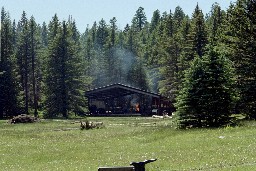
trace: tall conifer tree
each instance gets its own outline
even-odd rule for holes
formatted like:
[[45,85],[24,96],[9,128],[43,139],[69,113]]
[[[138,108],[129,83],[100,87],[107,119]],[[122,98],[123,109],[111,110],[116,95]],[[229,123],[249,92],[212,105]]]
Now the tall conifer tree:
[[52,23],[53,28],[57,29],[56,36],[50,42],[48,63],[46,81],[47,86],[46,97],[47,112],[46,117],[53,117],[61,115],[67,119],[71,113],[83,113],[85,109],[84,85],[83,73],[83,61],[79,52],[80,47],[78,40],[75,35],[77,32],[74,22],[67,24],[64,20],[61,27],[59,23],[57,17],[54,17]]
[[[185,25],[184,29],[189,29],[188,35],[187,36],[183,35],[183,37],[186,41],[182,43],[184,44],[179,64],[181,69],[180,76],[182,79],[184,76],[184,71],[190,67],[190,64],[193,59],[197,56],[202,57],[205,51],[206,44],[208,43],[207,36],[207,29],[205,23],[204,16],[201,9],[200,9],[198,3],[193,13],[192,18],[190,24],[190,28]],[[187,32],[183,32],[183,34],[186,33]]]
[[31,69],[31,62],[29,44],[29,29],[28,20],[25,11],[23,11],[21,19],[18,24],[18,31],[19,29],[18,35],[17,52],[17,56],[18,72],[20,80],[21,86],[21,92],[25,92],[21,94],[23,94],[24,108],[24,113],[28,114],[29,112],[29,108],[31,100],[30,92],[31,86],[30,88],[31,83],[29,77]]
[[1,14],[1,33],[0,31],[1,37],[1,43],[0,70],[0,118],[6,117],[10,117],[16,115],[18,111],[17,91],[16,87],[17,83],[14,71],[15,61],[13,57],[14,55],[14,48],[12,44],[13,37],[12,32],[12,26],[10,18],[8,13],[2,7]]
[[256,16],[255,12],[256,8],[256,4],[255,0],[238,0],[235,5],[232,5],[228,11],[228,16],[227,20],[229,24],[226,30],[225,38],[226,38],[225,42],[228,43],[231,48],[231,59],[234,61],[237,75],[238,75],[238,82],[237,86],[241,93],[241,99],[238,104],[241,112],[246,113],[249,118],[256,119],[256,59]]
[[186,73],[182,88],[177,99],[177,103],[175,104],[177,109],[176,113],[178,117],[178,127],[182,128],[193,127],[218,127],[226,124],[230,122],[231,118],[230,117],[237,94],[234,88],[235,80],[234,73],[232,67],[232,62],[227,59],[226,57],[219,54],[212,48],[214,47],[209,47],[209,52],[203,57],[196,57],[193,61],[190,69]]
[[138,30],[138,32],[142,30],[145,25],[147,21],[146,15],[145,14],[144,9],[143,7],[139,7],[137,11],[136,12],[135,16],[133,17],[132,24],[132,28],[134,28],[137,32]]
[[32,85],[31,92],[30,91],[31,97],[31,108],[34,109],[34,116],[37,117],[38,115],[38,108],[39,94],[41,81],[40,77],[41,77],[40,73],[42,72],[42,66],[40,66],[40,55],[42,55],[42,52],[41,54],[39,53],[40,49],[41,48],[39,39],[40,39],[39,31],[37,25],[33,16],[32,16],[30,20],[29,21],[29,58],[31,58],[31,67],[30,76],[29,78]]

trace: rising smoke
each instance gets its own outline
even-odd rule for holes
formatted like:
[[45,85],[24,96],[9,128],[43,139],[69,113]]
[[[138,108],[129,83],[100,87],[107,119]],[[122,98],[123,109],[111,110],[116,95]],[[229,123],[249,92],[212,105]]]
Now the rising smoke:
[[133,53],[126,49],[114,47],[110,51],[110,55],[109,56],[100,52],[95,52],[96,54],[94,58],[93,60],[92,58],[91,69],[92,67],[91,74],[93,78],[95,78],[93,82],[94,86],[95,87],[99,87],[117,83],[119,83],[127,85],[146,90],[150,90],[149,88],[148,79],[148,75],[144,66],[142,62]]

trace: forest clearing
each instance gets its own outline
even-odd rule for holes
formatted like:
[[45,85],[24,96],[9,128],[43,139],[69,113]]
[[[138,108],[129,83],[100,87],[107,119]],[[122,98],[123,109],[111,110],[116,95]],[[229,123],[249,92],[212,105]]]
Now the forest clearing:
[[0,119],[6,119],[21,114],[32,114],[36,117],[40,116],[50,119],[59,117],[70,118],[75,115],[84,115],[90,113],[100,114],[117,113],[139,113],[145,116],[154,115],[153,111],[162,111],[156,113],[161,115],[165,109],[169,114],[175,111],[178,118],[177,124],[179,128],[198,127],[220,127],[230,124],[232,113],[244,114],[247,119],[256,119],[256,100],[255,54],[256,36],[255,32],[256,6],[255,0],[239,0],[231,3],[228,9],[224,9],[217,3],[213,3],[210,11],[204,13],[198,2],[195,6],[192,14],[186,14],[180,6],[175,7],[175,10],[163,11],[155,10],[150,20],[146,15],[145,10],[142,5],[135,11],[130,22],[123,28],[118,28],[118,21],[116,17],[111,18],[109,22],[102,19],[85,28],[83,32],[78,30],[76,20],[70,15],[67,20],[59,18],[57,13],[53,14],[52,19],[39,24],[33,14],[30,18],[24,10],[19,21],[11,19],[12,14],[3,6],[1,12],[1,43],[0,72]]
[[253,170],[256,166],[256,157],[255,159],[256,145],[255,137],[256,131],[256,125],[255,121],[243,121],[236,127],[228,127],[212,129],[204,129],[180,130],[174,128],[173,119],[159,119],[147,117],[92,117],[87,120],[104,122],[104,127],[100,129],[80,130],[80,120],[42,120],[39,122],[27,124],[10,124],[5,121],[0,121],[0,153],[1,155],[0,160],[1,170],[71,170],[96,171],[99,166],[129,166],[130,162],[135,161],[142,161],[156,157],[157,161],[146,165],[147,171],[192,170]]
[[[123,27],[119,26],[120,19],[116,12],[116,5],[120,0],[109,6],[113,7],[111,17],[106,19],[98,5],[108,6],[101,2],[97,4],[95,12],[103,16],[81,30],[75,16],[70,10],[72,6],[74,14],[80,9],[80,17],[92,17],[91,13],[85,10],[86,0],[73,2],[60,0],[43,2],[47,8],[38,5],[40,1],[22,1],[22,6],[10,1],[0,0],[1,5],[0,48],[0,170],[25,170],[78,170],[93,171],[100,167],[129,166],[130,162],[137,162],[153,159],[158,159],[146,165],[148,171],[191,170],[256,170],[256,128],[256,11],[256,0],[240,0],[232,1],[225,8],[222,1],[206,5],[210,0],[195,4],[191,13],[185,12],[180,5],[168,7],[168,11],[156,9],[163,3],[144,2],[135,6],[134,13],[127,18]],[[132,9],[134,4],[129,1],[128,5],[122,2],[121,15]],[[23,8],[19,18],[14,17],[19,8],[26,7],[39,10],[32,12]],[[52,14],[48,19],[41,21],[35,16],[39,14]],[[178,0],[185,8],[193,5],[187,5],[189,0]],[[150,16],[146,14],[148,4],[152,7]],[[55,12],[51,13],[43,11],[52,7]],[[60,4],[64,5],[60,12],[55,11]],[[62,14],[63,10],[71,13],[65,17]],[[209,5],[210,10],[203,11]],[[48,5],[55,2],[59,5]],[[80,22],[87,23],[84,18]],[[93,1],[91,7],[97,3]]]

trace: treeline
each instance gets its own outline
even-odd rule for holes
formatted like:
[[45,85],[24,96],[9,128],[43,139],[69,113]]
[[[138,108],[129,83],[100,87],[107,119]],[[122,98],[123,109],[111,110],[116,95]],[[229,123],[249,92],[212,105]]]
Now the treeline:
[[24,11],[21,18],[17,24],[11,21],[8,13],[2,7],[1,16],[1,64],[0,103],[0,118],[8,117],[22,113],[27,114],[33,114],[38,117],[39,112],[43,112],[45,117],[56,117],[60,115],[67,118],[70,113],[80,113],[85,111],[86,107],[86,100],[84,96],[84,92],[89,85],[89,81],[85,74],[85,68],[86,64],[81,52],[80,35],[76,27],[75,21],[70,18],[67,22],[65,21],[60,22],[56,14],[47,26],[45,23],[41,26],[36,23],[33,15],[29,20]]
[[176,105],[179,127],[196,126],[200,127],[221,125],[230,121],[230,114],[236,112],[243,113],[249,118],[256,118],[255,92],[256,86],[255,73],[256,31],[255,0],[239,0],[224,11],[217,3],[213,4],[210,12],[205,17],[198,4],[191,17],[185,14],[180,6],[176,7],[174,12],[166,12],[154,11],[151,21],[148,21],[142,6],[136,11],[131,23],[121,30],[117,26],[117,21],[114,16],[108,23],[103,19],[95,23],[83,33],[78,32],[75,21],[71,17],[66,21],[59,21],[56,14],[47,26],[46,22],[41,25],[36,23],[34,18],[27,19],[26,12],[22,14],[21,20],[17,23],[11,21],[9,14],[2,7],[1,18],[2,27],[1,32],[0,91],[0,117],[12,116],[21,113],[34,113],[37,117],[38,111],[43,113],[45,117],[54,117],[59,116],[68,117],[72,114],[84,113],[87,109],[84,94],[87,89],[114,83],[122,83],[159,93],[168,98]]

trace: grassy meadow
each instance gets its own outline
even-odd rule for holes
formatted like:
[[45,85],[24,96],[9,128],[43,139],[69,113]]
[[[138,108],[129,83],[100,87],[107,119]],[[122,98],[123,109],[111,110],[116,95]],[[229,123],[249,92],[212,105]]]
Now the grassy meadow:
[[176,130],[173,126],[172,119],[158,119],[139,117],[103,117],[101,118],[87,118],[92,121],[100,121],[104,122],[104,127],[99,129],[87,130],[80,130],[80,125],[79,120],[42,120],[41,122],[28,124],[8,124],[7,121],[0,121],[0,170],[6,171],[53,170],[67,170],[96,171],[99,166],[129,166],[131,161],[143,161],[146,159],[157,158],[158,160],[152,163],[146,165],[146,171],[153,171],[188,170],[256,170],[256,121],[245,121],[239,126],[214,129],[204,129]]

